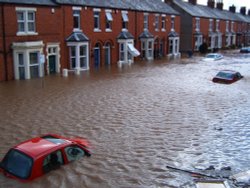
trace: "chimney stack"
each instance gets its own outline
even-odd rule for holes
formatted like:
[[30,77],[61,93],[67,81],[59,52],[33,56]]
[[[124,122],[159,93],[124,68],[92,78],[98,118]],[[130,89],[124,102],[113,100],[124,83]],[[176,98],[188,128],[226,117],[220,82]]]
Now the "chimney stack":
[[248,16],[250,16],[250,8],[248,11]]
[[170,5],[173,4],[173,0],[164,0],[165,3]]
[[197,0],[188,0],[188,2],[194,5],[198,4],[197,3]]
[[208,7],[213,8],[215,7],[215,0],[208,0],[207,5]]
[[236,11],[236,7],[233,5],[229,7],[229,11],[233,13],[237,12]]
[[246,15],[246,7],[241,7],[240,9],[240,13],[243,15]]
[[217,4],[216,5],[217,9],[222,10],[223,10],[223,0],[217,0]]

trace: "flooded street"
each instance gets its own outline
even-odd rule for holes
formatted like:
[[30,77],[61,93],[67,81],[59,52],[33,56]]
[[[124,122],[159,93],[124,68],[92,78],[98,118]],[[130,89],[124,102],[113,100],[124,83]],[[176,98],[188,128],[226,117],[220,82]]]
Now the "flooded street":
[[[217,168],[230,166],[233,172],[245,171],[250,169],[250,96],[250,55],[234,54],[226,53],[224,59],[216,62],[205,62],[199,57],[168,62],[161,61],[136,63],[130,66],[125,66],[120,69],[116,67],[88,72],[82,72],[80,76],[70,75],[66,78],[56,75],[43,78],[23,81],[0,82],[0,124],[1,132],[0,157],[1,159],[10,147],[23,141],[42,134],[54,133],[69,137],[80,136],[87,138],[92,144],[93,155],[89,158],[84,158],[74,162],[33,181],[25,184],[0,176],[0,187],[32,187],[36,188],[53,187],[71,188],[75,187],[88,188],[139,188],[178,187],[189,180],[189,175],[167,169],[166,165],[189,169],[203,169],[212,165]],[[221,69],[232,69],[240,72],[245,78],[231,85],[217,84],[211,82],[212,77]]]

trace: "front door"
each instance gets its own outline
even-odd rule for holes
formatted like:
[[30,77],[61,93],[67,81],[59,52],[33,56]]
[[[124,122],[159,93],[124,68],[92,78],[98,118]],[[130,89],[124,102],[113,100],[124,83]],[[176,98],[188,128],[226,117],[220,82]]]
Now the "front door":
[[49,55],[49,74],[53,74],[56,73],[56,56],[55,55],[51,55],[50,57]]

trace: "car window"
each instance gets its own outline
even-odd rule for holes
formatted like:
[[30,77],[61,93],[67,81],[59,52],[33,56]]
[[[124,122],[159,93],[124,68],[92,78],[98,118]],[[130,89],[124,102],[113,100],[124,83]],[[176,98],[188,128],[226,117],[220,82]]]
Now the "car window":
[[23,179],[27,179],[30,175],[33,163],[33,159],[27,155],[23,153],[18,151],[18,150],[13,149],[11,150],[10,150],[3,160],[1,165],[4,169],[5,170],[13,175]]
[[43,171],[46,173],[50,171],[58,168],[64,163],[63,161],[62,152],[59,150],[50,154],[44,159],[43,164]]
[[85,154],[84,150],[80,148],[80,147],[76,145],[72,145],[72,146],[65,147],[65,150],[64,148],[68,161],[72,161],[77,160],[85,155]]

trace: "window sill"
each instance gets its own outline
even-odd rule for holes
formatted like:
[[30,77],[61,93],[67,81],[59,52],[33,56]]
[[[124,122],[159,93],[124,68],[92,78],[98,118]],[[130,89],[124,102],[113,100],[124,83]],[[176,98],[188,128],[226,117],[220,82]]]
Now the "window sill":
[[17,34],[15,35],[20,36],[27,36],[38,35],[38,33],[36,32],[17,32]]
[[166,29],[161,29],[162,32],[166,32]]
[[101,30],[97,28],[96,29],[95,27],[94,32],[101,32]]
[[111,29],[107,29],[104,31],[108,32],[112,32],[112,30]]

